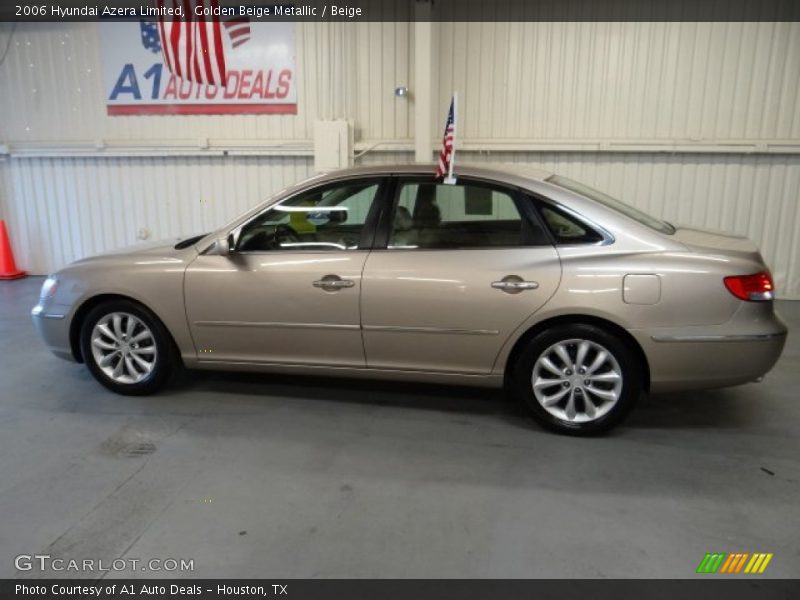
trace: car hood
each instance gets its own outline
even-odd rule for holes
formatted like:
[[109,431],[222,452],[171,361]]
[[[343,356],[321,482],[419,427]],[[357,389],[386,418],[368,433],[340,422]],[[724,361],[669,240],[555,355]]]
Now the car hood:
[[188,250],[196,252],[192,246],[178,251],[175,246],[180,240],[185,238],[171,238],[140,243],[118,249],[101,254],[85,258],[74,262],[73,264],[82,264],[110,259],[118,259],[142,257],[155,257],[167,259],[173,259],[184,256]]
[[680,226],[674,232],[674,239],[684,244],[691,250],[706,253],[740,257],[763,263],[763,259],[758,248],[753,241],[743,236],[723,232]]

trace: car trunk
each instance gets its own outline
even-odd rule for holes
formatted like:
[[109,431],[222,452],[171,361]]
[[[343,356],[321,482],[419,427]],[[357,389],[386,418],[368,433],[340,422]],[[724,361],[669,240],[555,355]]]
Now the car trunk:
[[684,244],[691,250],[706,253],[714,253],[745,258],[763,264],[764,262],[758,247],[748,238],[729,233],[678,226],[673,238]]

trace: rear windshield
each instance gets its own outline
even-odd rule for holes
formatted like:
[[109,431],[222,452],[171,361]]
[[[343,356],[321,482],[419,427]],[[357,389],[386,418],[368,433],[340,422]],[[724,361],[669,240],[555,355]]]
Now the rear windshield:
[[611,209],[623,214],[628,217],[633,219],[642,224],[662,233],[671,235],[675,232],[675,228],[667,222],[660,220],[614,198],[578,182],[557,175],[553,175],[547,180],[550,182],[596,201]]

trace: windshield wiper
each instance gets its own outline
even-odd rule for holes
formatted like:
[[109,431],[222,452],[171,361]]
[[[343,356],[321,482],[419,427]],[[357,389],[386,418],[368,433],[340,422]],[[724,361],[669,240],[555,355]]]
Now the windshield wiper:
[[174,249],[179,250],[184,249],[194,244],[198,241],[204,237],[208,235],[208,233],[204,233],[206,234],[197,235],[184,239],[178,242],[174,247]]

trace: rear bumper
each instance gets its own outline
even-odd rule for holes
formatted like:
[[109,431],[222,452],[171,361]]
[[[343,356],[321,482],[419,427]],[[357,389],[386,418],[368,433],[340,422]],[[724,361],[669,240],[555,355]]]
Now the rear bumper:
[[771,312],[756,320],[748,322],[735,318],[724,326],[679,328],[660,328],[656,330],[635,330],[631,332],[643,348],[649,362],[651,391],[674,391],[732,386],[754,381],[762,377],[772,369],[780,357],[789,331],[779,317]]
[[32,309],[31,314],[34,326],[50,351],[60,358],[71,361],[75,361],[72,351],[69,338],[69,321],[64,314],[58,311],[47,310],[47,312],[41,304],[36,306]]

